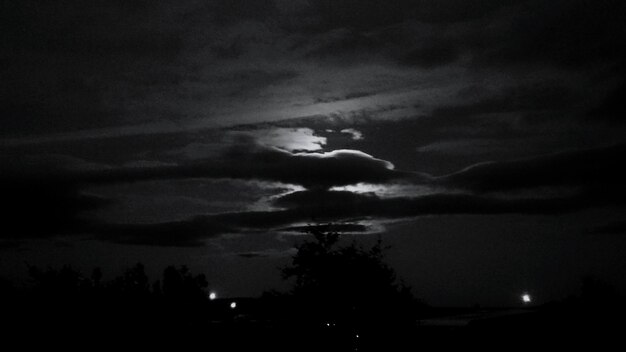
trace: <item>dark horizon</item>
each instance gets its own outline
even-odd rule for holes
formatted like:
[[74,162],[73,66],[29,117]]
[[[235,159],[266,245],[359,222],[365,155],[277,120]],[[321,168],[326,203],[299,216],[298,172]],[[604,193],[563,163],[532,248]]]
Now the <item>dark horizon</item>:
[[0,185],[3,209],[0,226],[0,276],[17,283],[28,281],[27,264],[42,268],[69,265],[85,273],[98,266],[114,277],[139,261],[146,266],[148,277],[158,277],[164,267],[186,265],[195,273],[204,273],[214,289],[224,296],[255,297],[270,289],[287,290],[278,268],[288,264],[309,231],[331,224],[345,242],[371,246],[380,238],[389,248],[384,259],[421,299],[434,306],[518,306],[525,292],[539,305],[578,294],[583,278],[594,277],[626,295],[626,224],[624,218],[626,142],[625,135],[626,4],[617,0],[470,0],[302,0],[76,1],[45,2],[26,0],[0,4],[2,31],[0,118]]

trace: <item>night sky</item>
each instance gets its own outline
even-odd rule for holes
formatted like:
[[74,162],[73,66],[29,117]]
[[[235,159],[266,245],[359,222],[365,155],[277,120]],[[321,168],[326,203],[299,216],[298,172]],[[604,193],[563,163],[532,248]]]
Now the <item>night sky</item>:
[[20,282],[28,276],[25,264],[58,267],[67,263],[87,272],[97,265],[112,276],[140,261],[154,277],[167,265],[188,265],[195,272],[205,272],[212,287],[222,296],[256,296],[269,289],[286,289],[278,267],[288,264],[307,227],[329,224],[347,240],[369,245],[382,238],[388,262],[422,300],[434,305],[513,305],[527,291],[540,303],[576,294],[584,277],[591,275],[626,291],[626,200],[626,108],[626,3],[621,0],[387,0],[37,1],[3,1],[0,10],[0,182],[2,209],[0,221],[0,275]]

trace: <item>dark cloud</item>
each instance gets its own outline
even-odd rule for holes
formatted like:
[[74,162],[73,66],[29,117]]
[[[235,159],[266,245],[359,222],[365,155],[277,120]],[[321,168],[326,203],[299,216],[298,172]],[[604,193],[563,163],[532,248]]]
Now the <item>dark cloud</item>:
[[23,243],[19,241],[9,240],[0,240],[0,252],[6,250],[19,250],[23,244]]
[[[258,180],[297,184],[313,189],[324,189],[334,186],[365,182],[382,183],[414,175],[393,170],[390,163],[357,151],[344,150],[327,153],[292,153],[279,149],[258,145],[246,137],[244,143],[238,143],[213,157],[174,164],[160,163],[136,163],[135,166],[111,168],[105,165],[94,165],[74,159],[40,158],[32,164],[18,158],[2,160],[5,168],[0,176],[3,194],[5,226],[9,230],[3,232],[5,238],[40,237],[93,232],[119,243],[144,243],[164,245],[199,245],[196,239],[248,228],[254,230],[288,224],[293,221],[306,219],[308,215],[300,211],[226,214],[209,218],[196,218],[190,223],[186,221],[174,221],[157,225],[149,224],[109,225],[86,215],[111,204],[111,200],[84,192],[90,187],[158,180],[192,179],[196,178]],[[67,159],[62,165],[57,161]]]
[[[595,63],[607,64],[623,59],[624,5],[617,0],[544,2],[526,1],[395,0],[390,2],[377,0],[301,1],[296,3],[281,1],[167,1],[126,3],[117,1],[88,3],[67,0],[51,4],[29,1],[3,4],[4,37],[1,76],[3,84],[0,113],[11,118],[3,119],[0,128],[2,136],[10,137],[138,125],[146,123],[211,119],[230,114],[243,105],[253,105],[250,100],[258,99],[258,105],[272,105],[262,93],[273,88],[320,72],[308,73],[303,57],[318,65],[327,58],[329,63],[347,65],[373,61],[391,69],[407,69],[396,64],[429,69],[472,60],[476,66],[462,66],[471,71],[500,64],[587,67]],[[311,101],[327,102],[350,97],[352,93],[339,90],[326,94],[312,94]],[[472,102],[457,108],[463,111],[498,105],[500,101],[482,101],[474,108]]]
[[452,63],[459,59],[462,52],[461,52],[460,48],[452,43],[440,42],[434,42],[413,49],[400,59],[400,62],[404,64],[425,68],[431,68]]
[[596,234],[614,234],[619,235],[626,234],[626,221],[615,221],[602,226],[596,227],[597,228],[591,230],[590,232]]
[[[275,200],[273,204],[283,210],[255,212],[238,212],[198,217],[185,221],[140,225],[120,225],[100,234],[99,238],[115,242],[158,245],[199,245],[204,239],[227,233],[245,233],[283,229],[306,230],[306,226],[288,226],[300,222],[350,221],[352,219],[386,219],[403,218],[427,215],[460,214],[534,214],[538,215],[561,214],[590,208],[623,204],[624,189],[621,185],[624,175],[619,166],[624,158],[626,150],[623,145],[574,151],[506,162],[483,163],[435,180],[437,185],[449,188],[461,188],[475,192],[496,192],[494,196],[482,196],[470,194],[438,193],[416,197],[381,198],[373,193],[360,194],[346,191],[329,191],[311,186],[311,190],[290,193]],[[343,232],[365,230],[359,225],[338,229]],[[519,190],[530,189],[530,193],[520,195]]]
[[460,116],[464,117],[482,114],[498,114],[518,112],[527,112],[568,108],[579,101],[577,95],[573,89],[561,84],[554,82],[541,82],[530,85],[523,85],[508,87],[495,92],[488,92],[486,97],[476,96],[470,96],[481,91],[480,87],[471,87],[463,90],[458,94],[461,96],[468,96],[470,103],[444,107],[439,107],[434,110],[432,114],[435,118]]
[[246,252],[244,253],[239,253],[237,254],[238,256],[243,258],[250,259],[257,258],[268,257],[268,255],[264,253],[258,252]]
[[276,200],[274,204],[279,207],[291,208],[328,210],[328,213],[331,214],[342,208],[349,209],[354,209],[367,200],[377,198],[374,194],[362,194],[346,191],[335,191],[329,192],[325,190],[294,192],[286,195]]
[[[4,238],[44,237],[62,234],[92,234],[101,240],[118,243],[163,246],[202,246],[207,239],[228,233],[251,233],[271,231],[306,231],[309,227],[295,224],[305,222],[313,223],[338,222],[334,230],[341,232],[362,232],[367,230],[365,226],[352,221],[406,218],[426,215],[463,214],[559,214],[608,205],[623,204],[621,183],[625,176],[618,166],[624,158],[624,145],[562,153],[528,159],[477,165],[457,173],[434,180],[440,186],[465,189],[476,192],[497,192],[501,195],[487,196],[443,192],[414,197],[381,198],[373,193],[362,194],[345,191],[329,191],[323,189],[332,185],[356,183],[367,179],[367,175],[351,176],[343,183],[330,176],[319,182],[320,174],[315,175],[316,183],[309,183],[307,178],[299,179],[298,183],[310,186],[309,190],[290,193],[275,200],[273,204],[282,210],[264,211],[246,211],[197,216],[190,219],[158,223],[134,224],[114,224],[85,219],[80,215],[86,210],[94,210],[106,204],[100,197],[82,195],[75,185],[52,183],[38,187],[28,182],[3,183],[9,212],[5,213],[12,231]],[[155,178],[216,177],[214,173],[198,172],[206,169],[177,168],[140,168],[136,172],[101,170],[83,176],[82,182],[103,182],[107,183],[137,181]],[[253,160],[276,160],[292,174],[300,162],[284,165],[282,158],[310,157],[309,154],[296,155],[272,149],[261,149],[249,156]],[[522,189],[536,189],[542,187],[552,188],[556,192],[530,193],[522,197],[515,192]],[[331,167],[345,160],[352,170],[358,166],[349,158],[340,158],[328,165],[323,164],[310,167]],[[239,161],[251,151],[245,148],[225,153]],[[268,174],[255,168],[248,176],[258,178]],[[387,171],[384,162],[374,161],[375,170],[381,167]],[[575,193],[559,192],[563,187],[573,188]],[[384,183],[394,178],[372,178]],[[319,161],[321,156],[315,156],[313,160]],[[328,169],[321,176],[329,176]],[[337,170],[347,170],[345,165]]]
[[111,204],[110,200],[97,196],[85,194],[76,188],[68,185],[48,184],[44,182],[36,183],[1,180],[0,189],[2,193],[2,238],[43,238],[61,235],[79,233],[92,223],[84,216],[85,212],[100,209]]
[[206,240],[223,234],[252,233],[265,232],[273,228],[301,220],[303,215],[297,211],[261,211],[257,212],[238,212],[198,216],[185,220],[168,222],[144,224],[103,224],[92,228],[90,233],[95,234],[97,238],[103,241],[116,243],[157,246],[194,247],[204,245]]
[[[60,155],[25,155],[9,153],[5,153],[0,159],[1,168],[0,173],[0,191],[2,195],[0,206],[2,210],[0,215],[2,230],[0,234],[0,238],[42,238],[69,233],[75,234],[91,222],[84,216],[87,212],[103,209],[113,204],[112,200],[105,197],[87,193],[81,186],[71,180],[55,179],[48,179],[48,174],[70,175],[75,172],[80,172],[94,168],[103,169],[105,165],[90,163],[78,158]],[[26,173],[31,176],[22,177]]]
[[220,88],[220,94],[231,96],[244,96],[251,93],[262,91],[263,89],[297,77],[297,72],[289,70],[280,69],[274,70],[248,69],[245,69],[218,75],[215,78],[215,82]]
[[[312,229],[329,229],[341,233],[367,232],[367,226],[355,222],[362,220],[378,221],[386,219],[410,218],[427,215],[452,215],[467,214],[471,215],[500,214],[554,215],[582,210],[599,204],[591,202],[589,198],[579,196],[569,197],[542,198],[532,197],[513,199],[479,196],[464,194],[437,194],[412,198],[403,197],[383,199],[373,195],[346,195],[350,192],[320,191],[304,191],[288,195],[289,201],[278,201],[279,204],[289,203],[291,207],[284,210],[252,212],[239,212],[200,216],[181,221],[149,224],[120,224],[95,227],[91,230],[100,240],[117,243],[159,246],[200,246],[208,239],[224,234],[233,233],[252,235],[269,231],[283,231],[306,232]],[[291,225],[303,222],[313,225]]]
[[125,244],[176,247],[194,247],[203,246],[206,239],[225,233],[232,231],[226,224],[221,224],[207,217],[199,216],[187,220],[161,223],[145,224],[98,224],[91,229],[91,233],[95,234],[98,239],[109,242]]
[[314,36],[315,45],[308,55],[315,58],[329,59],[333,62],[340,63],[386,58],[403,64],[425,68],[433,68],[452,63],[462,58],[467,59],[475,67],[519,66],[552,67],[581,69],[589,69],[598,64],[615,63],[624,60],[626,52],[620,44],[626,37],[626,27],[622,19],[626,13],[626,7],[620,0],[582,0],[572,1],[562,0],[549,2],[534,0],[510,1],[396,1],[323,1],[314,1],[309,9],[317,20],[318,31],[325,34]]
[[51,3],[34,0],[28,0],[17,3],[3,3],[3,21],[6,25],[7,40],[2,42],[19,52],[44,51],[63,54],[68,53],[76,53],[88,55],[109,55],[113,54],[153,56],[156,52],[168,57],[178,46],[180,39],[172,34],[168,29],[179,28],[179,23],[172,22],[169,14],[161,11],[165,1],[154,2],[142,1],[135,1],[131,4],[121,1],[98,1],[87,3],[74,0],[67,0]]
[[0,44],[0,78],[4,82],[0,91],[0,114],[9,117],[0,120],[0,136],[12,138],[45,134],[108,128],[207,116],[207,110],[229,105],[232,99],[248,94],[254,96],[262,89],[295,76],[294,72],[285,72],[277,66],[269,67],[256,61],[253,65],[232,65],[232,61],[260,42],[259,38],[270,34],[238,35],[236,26],[249,20],[274,18],[273,1],[147,1],[136,1],[131,4],[121,1],[90,1],[65,0],[53,3],[29,0],[18,2],[3,2],[1,12],[3,40]]
[[606,122],[614,124],[623,124],[626,120],[625,118],[626,114],[626,108],[624,104],[626,100],[626,82],[622,82],[619,86],[612,90],[604,97],[599,105],[593,109],[592,109],[586,114],[589,118],[597,121]]
[[626,10],[625,4],[618,0],[580,0],[574,1],[561,0],[548,2],[542,1],[526,1],[512,8],[510,13],[500,24],[488,29],[490,33],[483,32],[474,38],[475,62],[480,65],[507,64],[528,65],[532,63],[554,65],[561,67],[579,68],[607,61],[624,59],[625,50],[621,44],[626,37],[626,27],[623,20]]
[[302,233],[321,232],[353,233],[363,233],[368,231],[368,226],[360,224],[350,223],[331,223],[329,224],[322,224],[312,225],[314,224],[299,226],[293,226],[281,229],[281,231],[296,232]]
[[290,194],[276,201],[278,205],[289,204],[292,208],[309,215],[311,219],[322,221],[326,219],[372,218],[397,218],[427,215],[458,214],[503,214],[510,213],[533,214],[555,214],[573,211],[585,208],[593,205],[586,196],[548,197],[541,197],[537,195],[522,197],[502,197],[480,196],[468,194],[459,194],[439,193],[415,197],[380,198],[374,194],[358,194],[342,191],[323,192],[309,191],[303,191]]
[[612,146],[581,150],[566,151],[537,157],[501,162],[487,162],[478,164],[456,173],[439,178],[437,183],[453,187],[457,187],[480,192],[512,191],[526,189],[545,187],[576,187],[602,193],[608,195],[615,192],[623,192],[623,182],[626,174],[621,166],[626,160],[626,145],[622,144]]
[[339,101],[354,99],[371,96],[374,93],[370,93],[362,91],[355,91],[357,92],[352,92],[347,94],[343,96],[323,96],[315,98],[315,103],[329,103]]
[[73,175],[60,175],[59,178],[72,179],[78,183],[108,183],[131,182],[156,179],[197,178],[224,178],[272,181],[300,185],[309,188],[328,188],[334,186],[353,184],[360,182],[382,183],[397,179],[420,177],[414,174],[394,170],[392,164],[355,150],[338,150],[326,153],[291,153],[280,149],[264,147],[253,143],[242,143],[228,149],[216,157],[193,161],[173,166],[122,168],[80,173]]
[[207,2],[206,6],[207,12],[210,16],[211,20],[221,24],[227,24],[250,20],[263,21],[280,14],[279,10],[273,0],[260,0],[256,1],[238,0],[213,0]]
[[[349,223],[356,219],[390,219],[430,215],[455,214],[558,214],[590,208],[623,204],[624,188],[622,184],[625,175],[620,166],[626,159],[626,148],[623,144],[600,148],[570,151],[510,161],[481,163],[450,175],[434,178],[415,173],[397,171],[387,162],[357,151],[337,151],[329,153],[294,153],[260,145],[245,136],[228,148],[217,152],[214,156],[173,164],[137,164],[133,167],[112,168],[85,164],[73,159],[66,160],[67,167],[35,168],[30,174],[16,161],[5,163],[15,170],[4,170],[2,182],[10,231],[4,238],[43,237],[65,234],[90,233],[103,240],[119,243],[171,246],[201,246],[206,239],[228,233],[250,233],[284,229],[303,230],[302,222],[319,223],[329,221],[347,224],[341,231],[363,231],[362,225]],[[275,199],[272,205],[281,210],[253,211],[240,211],[198,216],[189,219],[156,223],[112,224],[84,216],[85,212],[97,210],[111,203],[104,198],[84,193],[86,187],[159,180],[192,179],[196,178],[258,180],[305,185],[306,191],[293,192]],[[427,196],[382,198],[374,193],[357,193],[346,191],[328,191],[331,187],[363,183],[386,184],[399,182],[434,187]],[[462,190],[469,193],[449,193],[453,190]]]
[[531,0],[502,2],[492,1],[469,2],[463,1],[394,1],[392,5],[386,2],[370,1],[364,4],[359,1],[320,1],[316,6],[322,22],[329,28],[350,28],[341,32],[334,32],[333,39],[312,51],[314,57],[344,57],[350,55],[357,60],[367,60],[377,56],[388,57],[401,63],[426,68],[432,68],[451,63],[465,57],[475,66],[481,67],[508,66],[523,66],[573,68],[591,68],[598,64],[623,62],[626,52],[621,44],[626,38],[626,27],[622,19],[626,14],[626,7],[620,0],[538,1]]
[[469,3],[465,1],[453,0],[438,1],[434,0],[421,0],[417,1],[405,0],[393,0],[389,1],[377,0],[342,0],[338,1],[326,0],[316,0],[310,2],[311,8],[319,19],[319,25],[325,28],[348,27],[359,29],[369,29],[376,27],[389,25],[409,20],[414,20],[432,23],[451,23],[480,18],[485,16],[500,8],[520,1],[511,0],[503,1],[496,1],[486,0]]
[[281,249],[270,248],[265,250],[258,251],[254,251],[242,252],[236,253],[236,255],[242,258],[251,259],[260,258],[277,257],[281,257],[292,256],[296,250],[295,248],[290,248],[285,250]]
[[363,31],[347,28],[334,29],[302,40],[301,44],[294,48],[298,51],[303,51],[306,59],[314,61],[349,67],[357,63],[381,62],[387,65],[398,65],[426,69],[430,69],[454,63],[459,59],[466,49],[461,39],[454,34],[443,34],[437,31],[436,25],[418,24],[409,22],[386,27],[374,28],[368,31]]
[[38,1],[4,2],[1,9],[3,38],[0,76],[4,82],[0,102],[0,113],[10,118],[2,119],[2,135],[12,136],[106,127],[127,123],[127,113],[133,112],[141,116],[146,113],[131,107],[129,103],[136,99],[125,94],[135,94],[146,98],[155,87],[167,86],[180,80],[180,74],[169,66],[177,61],[183,44],[181,22],[176,23],[167,12],[160,11],[160,5],[141,1],[131,4],[115,1],[84,2],[69,0],[52,3]]

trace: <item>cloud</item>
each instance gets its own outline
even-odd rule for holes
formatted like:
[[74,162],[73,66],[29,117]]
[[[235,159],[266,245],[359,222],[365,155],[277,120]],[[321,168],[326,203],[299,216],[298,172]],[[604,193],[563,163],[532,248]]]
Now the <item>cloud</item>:
[[626,160],[626,145],[620,144],[606,147],[560,152],[541,156],[508,161],[479,163],[458,172],[438,178],[435,182],[437,184],[479,192],[488,192],[511,191],[544,187],[576,187],[606,194],[623,191],[623,184],[626,174],[621,166]]
[[192,247],[203,246],[206,240],[225,234],[238,234],[242,233],[249,234],[264,232],[297,221],[304,221],[304,215],[297,211],[262,211],[236,212],[197,216],[183,220],[145,224],[102,224],[91,228],[90,232],[100,240],[115,243],[157,246]]
[[623,116],[626,116],[626,108],[623,102],[626,101],[626,82],[622,82],[620,85],[610,91],[602,100],[599,105],[590,110],[587,114],[588,118],[604,122],[619,124],[623,124],[626,120]]
[[275,16],[280,13],[274,0],[260,0],[251,2],[246,0],[213,0],[207,2],[206,7],[211,17],[211,19],[219,23],[226,24],[240,22],[246,20],[254,20],[261,21]]
[[347,100],[357,99],[366,97],[374,95],[371,93],[360,91],[356,91],[358,92],[353,92],[346,94],[343,96],[322,96],[315,98],[314,102],[317,103],[329,103]]
[[[335,230],[342,233],[367,231],[366,225],[360,225],[359,220],[368,219],[372,221],[407,218],[429,215],[484,214],[508,214],[551,215],[569,213],[591,208],[623,204],[624,189],[621,185],[625,176],[619,167],[626,151],[622,144],[608,147],[557,153],[549,155],[510,161],[479,164],[454,174],[435,179],[430,193],[410,197],[402,196],[381,198],[376,192],[358,193],[347,191],[332,191],[316,188],[285,194],[275,199],[272,204],[280,210],[225,213],[204,217],[202,221],[196,219],[192,225],[203,229],[188,232],[194,237],[216,236],[222,233],[249,233],[271,231],[305,231],[310,228],[300,223],[318,224],[332,222]],[[465,189],[471,193],[449,193],[453,189]],[[529,188],[527,193],[519,192]]]
[[626,221],[615,221],[595,228],[590,231],[591,233],[596,234],[618,234],[616,235],[626,234]]
[[308,152],[321,150],[326,143],[326,138],[324,137],[316,136],[314,131],[309,128],[273,128],[269,129],[256,130],[242,133],[247,133],[253,136],[257,143],[269,147],[273,147],[285,150],[291,152],[299,152],[306,151]]
[[[138,202],[132,196],[132,187],[129,194],[109,198],[112,186],[160,180],[158,188],[167,189],[167,182],[190,179],[265,181],[299,185],[312,189],[321,189],[362,182],[382,183],[413,176],[409,173],[395,171],[392,164],[355,150],[338,150],[330,152],[291,152],[259,143],[298,142],[290,137],[313,138],[312,131],[307,129],[280,129],[290,136],[286,139],[262,130],[258,136],[242,135],[236,137],[235,143],[204,158],[183,160],[178,163],[162,162],[146,160],[119,167],[85,162],[81,159],[64,157],[28,159],[12,158],[4,160],[5,167],[0,174],[0,183],[2,188],[6,231],[2,232],[6,238],[41,237],[87,233],[96,233],[121,243],[150,243],[168,245],[200,245],[197,239],[233,231],[240,231],[242,227],[256,229],[272,224],[281,225],[307,218],[301,212],[229,214],[210,218],[196,218],[190,223],[186,221],[170,221],[159,225],[149,224],[114,225],[94,216],[116,200],[131,201],[130,208],[156,200]],[[110,208],[120,208],[121,203]],[[105,209],[105,216],[112,212]],[[176,199],[167,195],[164,199]],[[191,209],[200,209],[197,204]]]
[[297,252],[297,248],[292,248],[285,250],[275,249],[271,249],[259,251],[245,252],[236,253],[237,256],[248,259],[262,258],[273,257],[288,257],[292,256]]
[[536,0],[522,2],[501,12],[499,17],[492,18],[490,26],[486,26],[466,38],[466,44],[475,64],[480,66],[515,65],[523,66],[540,65],[571,69],[588,68],[593,65],[622,59],[625,51],[618,43],[622,42],[626,34],[622,18],[626,10],[624,3],[618,0],[580,1],[559,0],[548,2]]
[[[624,173],[620,168],[626,158],[626,146],[622,144],[592,149],[575,150],[508,161],[481,163],[451,174],[439,177],[429,177],[416,173],[395,170],[391,163],[356,150],[340,150],[329,152],[293,152],[259,144],[251,134],[244,133],[236,138],[233,144],[204,158],[184,160],[177,164],[141,163],[128,167],[84,167],[75,159],[67,159],[69,167],[35,169],[30,173],[16,161],[8,164],[13,170],[5,169],[1,178],[9,230],[3,237],[9,239],[63,235],[90,234],[101,240],[118,243],[164,246],[201,246],[208,239],[230,233],[251,234],[271,231],[304,230],[303,224],[340,223],[337,231],[346,232],[365,231],[361,221],[409,218],[427,215],[486,214],[533,214],[540,215],[561,214],[596,207],[622,205],[626,190],[623,186]],[[299,185],[307,189],[269,197],[270,206],[259,210],[229,210],[225,212],[151,223],[111,223],[84,215],[111,204],[111,200],[85,192],[95,186],[109,186],[156,180],[160,180],[155,189],[166,188],[165,182],[185,179],[223,179],[268,181]],[[385,188],[398,186],[416,189],[410,195],[405,192],[385,192]],[[287,132],[311,137],[297,128]]]
[[364,220],[375,223],[383,220],[411,218],[428,215],[473,215],[498,214],[552,215],[568,213],[590,208],[599,205],[586,196],[553,197],[500,198],[467,194],[435,194],[418,197],[402,197],[382,199],[373,194],[363,195],[334,191],[301,191],[279,198],[276,202],[286,208],[274,211],[259,211],[237,212],[200,216],[180,221],[146,224],[105,224],[91,228],[91,232],[100,240],[116,243],[158,246],[202,246],[206,240],[226,234],[245,234],[251,236],[261,233],[274,232],[306,232],[312,229],[332,230],[341,233],[360,233],[368,231],[368,227],[359,222]]
[[0,171],[0,209],[0,215],[1,223],[0,238],[43,238],[70,233],[75,234],[92,221],[85,215],[90,212],[103,209],[113,205],[114,201],[106,197],[88,193],[78,184],[70,180],[60,179],[49,179],[47,175],[71,175],[86,172],[98,172],[110,169],[109,165],[99,163],[89,162],[79,158],[56,154],[47,154],[39,155],[7,153],[0,158],[0,163],[3,167]]
[[3,196],[1,201],[2,209],[2,229],[0,237],[5,238],[40,238],[53,237],[58,235],[73,234],[79,233],[92,223],[85,215],[86,212],[101,209],[112,204],[111,200],[102,197],[86,194],[74,187],[68,185],[40,182],[35,183],[14,181],[9,183],[4,180],[0,180],[0,190]]
[[359,194],[343,191],[302,191],[292,193],[281,198],[275,202],[280,206],[287,206],[291,209],[306,214],[312,219],[323,221],[327,219],[374,218],[397,218],[427,215],[460,214],[504,214],[509,213],[532,214],[558,214],[583,209],[594,205],[587,196],[545,197],[536,196],[516,197],[501,197],[456,193],[437,193],[414,197],[403,197],[381,198],[374,194]]
[[130,182],[158,179],[206,178],[222,178],[270,181],[299,185],[309,188],[329,188],[335,186],[354,184],[359,182],[380,183],[416,176],[410,173],[394,170],[393,164],[356,150],[338,150],[320,153],[293,153],[283,150],[246,142],[232,146],[217,156],[199,160],[194,160],[174,166],[150,167],[120,168],[98,172],[87,172],[70,175],[58,175],[59,178],[72,179],[76,182],[92,184]]
[[[384,81],[408,74],[412,71],[397,65],[430,69],[470,61],[475,65],[462,65],[471,72],[496,65],[561,65],[590,68],[590,64],[620,61],[625,53],[620,43],[624,41],[623,4],[620,0],[550,1],[485,0],[471,3],[460,0],[383,0],[248,1],[171,1],[139,2],[131,5],[114,2],[85,3],[73,0],[48,5],[26,0],[4,5],[2,19],[8,24],[4,34],[5,66],[10,68],[3,71],[2,114],[13,118],[2,120],[1,133],[8,138],[38,134],[61,133],[156,124],[168,125],[162,129],[173,129],[191,121],[230,123],[237,119],[260,119],[259,115],[242,117],[244,108],[257,113],[261,107],[268,110],[263,119],[277,119],[277,114],[305,100],[349,98],[351,92],[362,93],[361,72],[353,77],[342,76],[340,88],[327,95],[301,88],[325,82],[335,84],[336,67],[318,67],[323,57],[331,57],[330,62],[353,66],[368,62],[383,66],[385,75],[373,74],[367,93],[376,95]],[[282,118],[306,115],[287,112]],[[405,87],[415,87],[409,75]],[[438,79],[450,75],[450,71],[442,71]]]
[[[56,136],[60,140],[84,137],[110,137],[122,134],[144,134],[154,130],[164,132],[182,129],[180,121],[197,120],[213,120],[216,116],[232,120],[233,110],[240,109],[252,101],[269,101],[268,91],[299,76],[297,70],[270,62],[259,52],[274,45],[267,42],[273,35],[260,20],[272,21],[276,12],[272,1],[179,1],[159,0],[151,2],[139,1],[127,5],[122,2],[85,2],[73,0],[43,4],[38,1],[26,0],[21,2],[2,5],[2,22],[7,24],[1,49],[10,55],[3,55],[2,85],[0,97],[0,114],[11,117],[0,121],[0,136],[15,139],[39,136]],[[225,48],[240,47],[235,55],[224,55]],[[251,51],[253,59],[246,58]]]
[[[469,155],[473,155],[490,151],[497,148],[502,149],[506,147],[510,147],[510,145],[503,146],[501,140],[479,139],[455,139],[453,140],[439,141],[418,147],[416,150],[421,153],[433,153],[451,155],[449,154]],[[518,141],[506,141],[509,143],[520,142]]]
[[412,49],[402,57],[399,60],[402,64],[424,68],[433,68],[452,63],[460,59],[462,52],[461,48],[454,43],[442,41],[430,43],[426,45],[422,45]]
[[364,233],[369,230],[367,226],[362,224],[354,223],[332,223],[328,224],[316,224],[318,225],[311,224],[307,225],[293,226],[281,229],[281,231],[304,233],[309,233],[317,231],[322,232],[352,233]]
[[0,252],[5,251],[15,250],[19,250],[23,244],[23,243],[19,241],[9,240],[0,240]]
[[252,258],[256,258],[267,257],[268,255],[264,253],[258,252],[245,252],[243,253],[238,253],[237,255],[243,258],[252,259]]
[[418,1],[404,0],[393,0],[389,1],[377,0],[362,1],[356,0],[341,0],[337,1],[325,0],[316,0],[310,2],[311,9],[317,16],[318,21],[316,25],[322,28],[331,28],[348,27],[363,30],[400,23],[404,21],[411,20],[433,23],[451,23],[480,18],[486,16],[500,8],[518,2],[514,0],[498,1],[482,1],[470,4],[460,0],[422,0]]
[[461,92],[462,95],[470,95],[470,102],[449,106],[442,106],[433,110],[432,114],[435,118],[455,116],[470,116],[484,114],[489,114],[521,112],[526,112],[561,109],[569,107],[576,102],[577,97],[574,91],[570,88],[558,83],[546,81],[532,84],[511,86],[497,89],[499,91],[482,96],[472,96],[481,91],[480,87],[471,87],[466,89]]
[[124,244],[176,247],[196,247],[203,246],[206,239],[231,231],[228,225],[219,223],[204,216],[200,216],[185,220],[169,222],[146,224],[98,224],[89,229],[92,234],[95,234],[98,239],[109,242]]
[[12,54],[3,57],[3,65],[11,68],[1,73],[4,83],[1,96],[1,115],[11,117],[2,121],[2,135],[25,135],[91,128],[109,127],[124,123],[128,113],[145,116],[145,111],[136,100],[129,97],[130,92],[148,99],[151,90],[177,83],[182,75],[170,66],[177,62],[183,45],[182,32],[184,22],[174,23],[171,12],[161,11],[160,4],[149,5],[142,1],[129,6],[118,2],[87,3],[70,0],[57,3],[44,3],[28,0],[2,6],[2,22],[5,23],[3,50]]
[[353,128],[349,128],[347,129],[343,129],[339,132],[343,133],[350,134],[352,139],[355,140],[360,140],[364,139],[363,134],[363,133]]

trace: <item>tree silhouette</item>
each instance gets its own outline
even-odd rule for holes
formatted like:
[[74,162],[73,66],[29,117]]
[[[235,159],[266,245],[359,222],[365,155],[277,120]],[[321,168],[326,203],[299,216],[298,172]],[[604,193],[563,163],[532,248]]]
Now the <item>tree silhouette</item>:
[[[282,269],[284,279],[296,278],[290,294],[297,301],[300,317],[331,329],[342,330],[353,338],[384,340],[413,326],[417,304],[410,291],[409,287],[398,281],[394,270],[384,262],[384,250],[380,238],[375,245],[368,249],[362,247],[353,242],[348,245],[339,246],[340,235],[336,233],[310,230],[314,238],[297,246],[298,251],[290,265]],[[374,341],[370,341],[370,346],[375,346]]]
[[43,269],[33,266],[28,266],[30,285],[19,295],[10,295],[12,291],[3,288],[0,293],[4,299],[8,297],[12,300],[11,316],[16,327],[32,333],[45,333],[49,336],[116,336],[128,339],[143,340],[155,334],[163,337],[187,334],[193,331],[200,331],[205,328],[208,303],[206,292],[208,283],[204,274],[194,275],[185,265],[179,268],[172,266],[165,269],[161,280],[152,283],[147,275],[143,264],[138,263],[110,280],[104,282],[102,271],[98,268],[94,269],[90,275],[85,275],[70,266],[64,266],[59,269],[49,268]]
[[161,289],[164,296],[171,299],[198,300],[205,300],[207,296],[206,288],[208,287],[208,282],[204,274],[193,276],[187,266],[182,265],[178,270],[175,266],[170,266],[165,269],[163,273],[163,284]]
[[207,291],[208,283],[204,274],[192,275],[189,269],[184,265],[179,268],[172,266],[167,267],[163,273],[162,285],[159,290],[158,283],[154,285],[155,290],[159,291],[162,297],[163,301],[164,312],[168,320],[174,322],[176,327],[182,329],[201,325],[202,321],[206,318],[208,304]]

